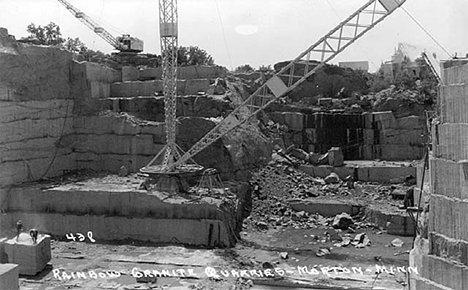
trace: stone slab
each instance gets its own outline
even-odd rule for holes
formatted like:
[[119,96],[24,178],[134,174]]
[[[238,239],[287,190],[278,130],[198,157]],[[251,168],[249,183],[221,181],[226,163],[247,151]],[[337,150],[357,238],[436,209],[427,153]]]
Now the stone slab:
[[304,114],[295,112],[285,112],[283,113],[282,113],[284,117],[285,123],[289,128],[290,130],[297,131],[302,131],[304,127]]
[[383,112],[374,112],[368,115],[366,115],[366,118],[371,118],[372,126],[371,128],[374,128],[378,130],[397,128],[398,125],[392,111],[385,111]]
[[108,98],[110,97],[110,83],[101,82],[95,81],[91,81],[89,82],[90,88],[90,97],[95,99]]
[[0,122],[3,124],[16,121],[28,119],[55,119],[65,117],[67,114],[67,107],[70,107],[69,113],[73,105],[73,100],[61,99],[55,99],[51,100],[34,101],[12,102],[4,101],[0,102]]
[[62,236],[65,240],[65,235],[69,233],[81,233],[87,235],[88,230],[93,233],[92,237],[97,241],[115,241],[129,239],[159,243],[172,243],[176,242],[180,244],[223,248],[234,246],[236,238],[232,230],[235,226],[233,220],[227,217],[225,220],[207,219],[181,219],[173,218],[169,219],[149,218],[133,218],[115,216],[93,215],[78,215],[68,214],[68,215],[48,213],[36,213],[15,212],[11,213],[15,220],[21,219],[24,224],[29,224],[33,225],[40,220],[42,229],[53,235]]
[[432,193],[448,197],[462,199],[468,199],[468,161],[464,160],[457,162],[439,158],[430,158],[431,191]]
[[52,137],[58,137],[64,134],[70,134],[72,131],[72,126],[73,118],[57,118],[55,119],[26,119],[2,124],[0,128],[0,144],[4,144],[32,139]]
[[200,92],[207,92],[207,89],[208,91],[210,85],[210,81],[207,79],[189,79],[185,81],[185,85],[183,89],[183,95],[195,95],[199,93]]
[[367,167],[357,167],[357,180],[367,182],[388,182],[393,179],[399,178],[403,178],[411,175],[416,178],[416,167],[398,166],[371,166]]
[[439,96],[441,120],[442,123],[468,123],[468,116],[466,113],[468,109],[468,80],[465,84],[451,85],[445,85],[440,87],[440,92]]
[[461,264],[468,266],[468,241],[452,239],[443,235],[439,234],[435,232],[429,232],[430,254],[441,257],[444,257]]
[[436,194],[432,194],[430,201],[429,224],[429,231],[441,234],[453,239],[458,239],[468,241],[468,227],[466,227],[466,221],[468,218],[468,201],[450,198]]
[[397,123],[397,127],[401,129],[407,129],[411,130],[420,129],[424,129],[425,125],[425,119],[418,116],[407,116],[409,117],[405,117],[396,119]]
[[[223,78],[226,77],[226,69],[220,66],[184,66],[178,68],[177,73],[177,78],[186,80],[193,79],[214,79],[219,77]],[[139,80],[158,79],[162,79],[162,67],[156,68],[139,69]]]
[[365,210],[366,219],[370,221],[387,230],[387,233],[392,235],[409,236],[414,236],[415,232],[415,226],[412,218],[408,214],[405,210],[395,210],[397,209],[389,210],[384,208],[380,208],[373,206],[368,206]]
[[420,146],[423,144],[424,140],[422,135],[423,131],[419,129],[386,129],[379,132],[380,133],[379,140],[381,145],[401,145]]
[[6,253],[8,257],[8,262],[20,265],[19,266],[19,273],[25,275],[35,275],[43,270],[47,264],[51,259],[51,251],[50,236],[41,234],[38,235],[37,244],[33,244],[30,235],[22,232],[17,242],[16,237],[9,240],[4,243]]
[[[19,186],[12,189],[7,211],[36,212],[51,212],[63,214],[86,214],[123,216],[184,219],[223,219],[223,214],[216,202],[197,204],[174,202],[163,202],[160,197],[154,194],[150,194],[146,191],[137,189],[143,179],[122,178],[120,183],[112,182],[112,178],[117,180],[117,176],[107,176],[107,178],[97,179],[92,179],[74,184],[66,184],[42,190],[40,186],[32,185]],[[31,227],[40,227],[34,221]]]
[[453,288],[449,288],[445,287],[444,286],[423,278],[412,275],[410,277],[409,289],[412,290],[453,290]]
[[122,69],[122,80],[123,82],[130,81],[137,81],[139,77],[139,72],[137,67],[127,66],[123,66]]
[[465,145],[468,144],[468,124],[464,123],[456,123],[454,124],[448,123],[444,124],[437,125],[437,131],[435,143],[435,157],[443,158],[445,159],[457,161],[468,159],[468,146]]
[[304,211],[309,213],[318,214],[325,216],[334,216],[344,212],[353,215],[357,214],[360,210],[361,206],[357,204],[352,204],[351,201],[347,202],[338,200],[333,200],[325,199],[316,198],[312,199],[308,199],[300,200],[293,199],[288,201],[291,207],[296,211]]
[[393,144],[385,144],[383,145],[374,145],[374,158],[376,158],[390,161],[403,160],[418,160],[423,158],[424,154],[424,146],[420,145],[413,145],[409,144],[405,145]]
[[315,166],[313,165],[300,165],[298,169],[312,176],[317,177],[324,178],[330,174],[330,173],[334,172],[341,178],[339,179],[345,180],[348,175],[354,176],[354,174],[355,168],[353,167],[344,166],[336,167],[328,165]]
[[450,289],[461,290],[468,289],[468,268],[465,266],[456,265],[448,259],[443,258],[431,255],[423,255],[422,259],[424,267],[421,270],[421,277],[425,278],[435,283],[446,287]]
[[[32,181],[44,175],[45,173],[45,177],[55,177],[63,174],[64,170],[71,170],[76,169],[74,153],[70,154],[62,154],[59,150],[57,156],[49,156],[44,158],[30,159],[26,159],[18,161],[9,161],[0,163],[0,185],[5,186],[21,182]],[[49,165],[54,157],[54,161],[49,169]]]
[[9,290],[15,290],[19,289],[19,266],[15,264],[11,264],[7,263],[8,264],[0,264],[0,289]]
[[442,70],[442,74],[443,84],[446,85],[455,84],[459,84],[468,82],[468,64],[464,64],[463,61],[465,60],[454,60],[456,61],[452,61],[451,66],[446,68]]

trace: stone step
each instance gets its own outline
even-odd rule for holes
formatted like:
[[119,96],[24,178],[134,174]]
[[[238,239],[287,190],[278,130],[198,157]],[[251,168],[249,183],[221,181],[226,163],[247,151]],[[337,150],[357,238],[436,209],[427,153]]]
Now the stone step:
[[[163,122],[165,118],[164,105],[164,96],[137,96],[139,97],[117,98],[112,98],[100,99],[99,103],[102,110],[111,110],[117,112],[125,112],[135,116],[144,120]],[[178,117],[203,117],[207,118],[225,116],[233,109],[232,103],[220,97],[205,95],[201,96],[197,95],[178,96],[177,101],[176,113]]]
[[405,177],[412,176],[417,179],[417,167],[409,166],[405,162],[399,163],[394,162],[389,164],[377,163],[369,161],[345,161],[345,166],[339,167],[335,167],[327,165],[322,165],[318,166],[312,165],[303,165],[299,166],[300,170],[312,176],[317,177],[324,178],[334,171],[343,180],[349,175],[354,177],[355,181],[372,182],[391,182],[394,180],[404,181]]
[[344,212],[353,215],[359,213],[361,206],[357,204],[352,204],[346,201],[316,198],[312,198],[310,199],[301,200],[297,199],[293,199],[289,200],[290,206],[296,211],[304,211],[310,213],[315,213],[324,216],[328,217],[337,215]]
[[[153,80],[149,81],[137,81],[117,82],[110,84],[110,97],[128,97],[149,96],[154,95],[154,93],[162,94],[163,90],[163,84],[162,80]],[[209,79],[192,79],[190,80],[177,80],[177,95],[184,95],[197,94],[200,92],[208,92],[211,83]]]
[[304,211],[313,214],[319,214],[328,217],[332,217],[344,212],[352,215],[356,215],[362,210],[364,210],[364,215],[367,221],[374,223],[388,232],[387,234],[403,236],[414,236],[415,228],[413,220],[405,210],[401,210],[395,207],[385,206],[387,207],[379,207],[372,205],[367,205],[350,200],[341,200],[318,198],[310,198],[308,199],[292,199],[288,201],[291,208],[296,211]]
[[72,233],[76,236],[80,233],[86,236],[89,231],[92,232],[92,238],[99,242],[110,241],[118,241],[129,240],[148,241],[154,243],[173,243],[197,246],[214,247],[229,247],[234,245],[236,239],[232,230],[234,226],[227,223],[227,219],[223,221],[215,219],[171,219],[137,218],[112,216],[98,215],[84,215],[49,213],[10,212],[1,217],[10,220],[10,224],[19,219],[24,223],[36,227],[40,232],[44,232],[58,238],[66,240],[66,235]]
[[367,220],[373,223],[386,230],[388,234],[394,235],[407,236],[414,236],[415,232],[415,225],[413,220],[411,216],[405,210],[401,210],[396,208],[391,209],[382,207],[376,207],[371,205],[365,208],[365,216]]

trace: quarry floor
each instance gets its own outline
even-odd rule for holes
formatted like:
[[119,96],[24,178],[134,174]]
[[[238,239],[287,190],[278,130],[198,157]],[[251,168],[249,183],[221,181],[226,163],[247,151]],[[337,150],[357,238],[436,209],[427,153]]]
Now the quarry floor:
[[[53,241],[52,246],[53,257],[49,267],[35,277],[20,277],[20,290],[99,289],[247,289],[404,289],[405,274],[401,272],[376,274],[377,265],[389,267],[406,266],[408,262],[408,252],[412,245],[412,237],[399,237],[404,243],[403,247],[397,248],[390,246],[391,241],[398,237],[385,234],[377,235],[375,230],[364,230],[372,242],[372,246],[360,249],[354,248],[334,248],[328,257],[316,257],[317,248],[331,244],[325,243],[319,245],[304,245],[303,235],[323,234],[323,229],[299,230],[285,229],[253,233],[242,232],[242,240],[233,249],[194,249],[178,246],[162,246],[131,244],[124,245]],[[137,283],[137,278],[131,273],[134,268],[140,270],[160,271],[169,270],[172,277],[159,277],[156,283]],[[103,272],[107,270],[119,271],[122,275],[116,279],[111,277],[92,279],[86,271]],[[350,270],[354,267],[361,269],[363,273],[335,273],[331,268],[327,275],[324,267],[342,267]],[[275,278],[257,277],[259,271],[264,271],[269,267],[274,267]],[[86,278],[64,279],[64,272],[68,274],[85,271]],[[279,256],[279,252],[288,252],[288,256],[285,260]],[[241,274],[241,270],[249,270],[242,274],[245,280],[232,275]],[[310,272],[315,265],[319,273]],[[171,270],[186,270],[183,274]],[[215,272],[220,278],[210,277]],[[60,270],[59,274],[54,274],[53,269]],[[251,279],[254,285],[250,285],[246,279]],[[257,270],[256,274],[252,274],[250,270]]]
[[[77,242],[52,239],[52,259],[46,269],[34,277],[20,276],[20,290],[96,289],[200,289],[267,289],[405,289],[409,250],[413,244],[413,237],[390,235],[383,228],[369,222],[362,216],[354,215],[355,225],[349,230],[336,230],[331,226],[334,216],[323,216],[294,211],[288,200],[304,201],[317,198],[323,201],[343,200],[345,204],[368,204],[389,211],[397,212],[402,200],[393,200],[389,193],[395,190],[404,191],[408,186],[401,184],[355,183],[355,189],[349,189],[343,184],[323,184],[322,180],[311,177],[295,169],[279,164],[270,164],[255,173],[251,181],[253,188],[251,205],[247,207],[250,215],[245,219],[237,246],[227,249],[192,248],[180,245],[165,245],[131,241],[109,242]],[[371,242],[366,245],[340,245],[339,238],[348,237],[352,240],[363,232]],[[119,277],[110,277],[105,271],[119,272]],[[325,203],[322,207],[332,209],[337,205]],[[166,277],[152,278],[156,273],[164,273]],[[396,238],[401,245],[395,245]],[[144,272],[146,277],[138,277]]]

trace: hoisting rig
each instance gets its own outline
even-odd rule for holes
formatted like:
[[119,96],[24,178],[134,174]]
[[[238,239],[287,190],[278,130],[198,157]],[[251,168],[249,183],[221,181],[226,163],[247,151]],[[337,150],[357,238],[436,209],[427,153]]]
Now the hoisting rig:
[[[161,43],[163,58],[166,122],[167,145],[148,165],[141,170],[146,173],[168,174],[182,172],[184,168],[189,168],[185,172],[193,170],[185,164],[190,161],[198,153],[220,138],[249,120],[262,110],[275,101],[285,96],[323,66],[387,17],[407,1],[405,0],[370,0],[364,5],[302,53],[267,81],[249,97],[187,151],[181,155],[175,142],[175,102],[177,39],[177,5],[176,0],[160,0],[160,23]],[[161,165],[154,165],[156,160],[160,157],[164,152],[164,158]],[[313,60],[319,60],[318,64]]]
[[57,0],[62,4],[79,20],[91,29],[95,33],[103,39],[110,44],[117,50],[121,52],[139,53],[143,51],[143,41],[135,37],[125,34],[117,38],[113,36],[84,13],[78,9],[73,6],[65,0]]

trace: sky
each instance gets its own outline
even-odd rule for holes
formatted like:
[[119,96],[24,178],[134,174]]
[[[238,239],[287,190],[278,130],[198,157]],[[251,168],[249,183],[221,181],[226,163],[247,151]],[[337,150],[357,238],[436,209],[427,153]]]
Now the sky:
[[[232,69],[243,64],[249,64],[255,68],[264,65],[272,65],[278,62],[293,59],[369,0],[178,0],[179,32],[179,46],[198,46],[206,50],[214,59],[216,64]],[[447,50],[451,55],[457,52],[459,56],[468,54],[468,0],[407,0],[402,9],[399,9],[330,62],[335,64],[341,61],[369,61],[371,71],[376,71],[382,62],[389,60],[399,42],[408,43],[436,53],[441,60],[449,58],[443,49]],[[68,0],[68,2],[85,13],[115,36],[127,33],[142,39],[147,53],[160,53],[158,0]],[[113,48],[72,15],[62,4],[55,0],[0,0],[0,27],[6,27],[17,39],[27,36],[26,27],[31,23],[38,25],[45,25],[51,22],[58,24],[64,37],[79,37],[89,48],[107,53],[113,52]],[[409,15],[416,19],[435,40],[433,40],[411,19]]]

